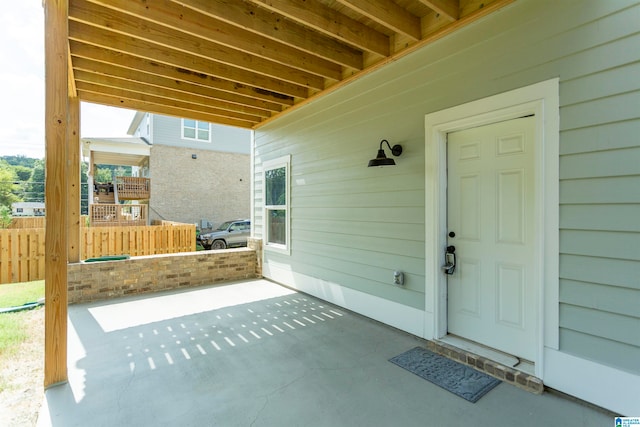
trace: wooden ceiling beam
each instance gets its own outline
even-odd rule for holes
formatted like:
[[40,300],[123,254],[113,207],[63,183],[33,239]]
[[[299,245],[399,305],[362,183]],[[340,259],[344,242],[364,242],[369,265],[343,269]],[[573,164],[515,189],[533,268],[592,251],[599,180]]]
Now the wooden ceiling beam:
[[451,21],[458,20],[460,15],[459,10],[460,7],[459,0],[419,0],[420,2],[444,17]]
[[338,64],[289,46],[261,35],[246,30],[180,5],[163,0],[87,0],[127,14],[141,20],[147,20],[163,26],[214,42],[253,55],[323,77],[335,80],[342,79],[342,67]]
[[326,86],[322,77],[271,61],[253,56],[217,43],[202,39],[149,21],[145,22],[141,19],[134,19],[123,13],[84,1],[76,1],[70,7],[70,20],[84,23],[94,27],[93,31],[114,32],[134,39],[141,44],[153,44],[155,49],[166,49],[200,57],[206,59],[211,58],[228,66],[235,67],[271,78],[277,79],[299,86],[322,90]]
[[417,41],[422,38],[421,31],[420,18],[412,14],[397,4],[390,0],[336,0],[340,3],[354,10],[370,19],[391,30],[405,35]]
[[250,129],[252,126],[250,122],[233,119],[223,116],[205,113],[201,111],[192,109],[166,105],[148,101],[115,96],[97,92],[85,91],[79,88],[78,93],[79,98],[83,101],[104,105],[130,109],[137,111],[141,111],[183,118],[188,118],[226,125]]
[[366,51],[387,57],[390,53],[390,42],[387,36],[315,0],[307,0],[303,2],[295,0],[251,0],[255,3],[259,4],[273,12],[280,14],[303,25],[310,27],[327,35]]
[[273,110],[294,104],[294,98],[254,87],[241,84],[209,75],[188,70],[115,51],[108,49],[71,40],[70,45],[74,58],[85,58],[96,63],[97,68],[104,66],[97,63],[112,64],[137,72],[145,73],[154,76],[162,76],[180,82],[186,82],[214,90],[221,90],[232,94],[245,96],[252,99],[256,107]]
[[[296,48],[308,53],[345,66],[359,70],[363,69],[363,55],[361,51],[330,36],[319,33],[255,5],[246,2],[235,0],[174,0],[172,1],[207,15],[224,21],[228,23]],[[378,47],[381,55],[388,54],[390,50],[388,40],[385,44]],[[376,46],[370,46],[373,51]]]
[[[187,95],[192,94],[214,100],[227,102],[241,106],[245,106],[253,108],[257,110],[261,110],[268,115],[272,112],[279,112],[283,110],[279,104],[265,102],[244,96],[187,82],[179,81],[164,76],[154,75],[113,64],[101,63],[86,58],[74,57],[73,62],[73,70],[77,72],[82,71],[115,77],[126,80],[146,85],[150,85],[181,92]],[[236,111],[243,111],[239,109]]]
[[157,95],[142,91],[136,91],[129,89],[123,89],[116,87],[78,81],[77,86],[78,91],[89,92],[106,95],[119,98],[145,102],[191,111],[195,111],[210,115],[225,117],[252,124],[260,122],[262,118],[253,115],[238,113],[204,105],[182,100],[177,100],[169,96]]
[[239,114],[238,118],[242,118],[247,115],[250,115],[263,118],[267,118],[271,116],[270,112],[252,107],[237,104],[218,99],[205,96],[191,92],[187,92],[140,81],[125,79],[111,75],[96,73],[92,71],[76,69],[76,82],[82,82],[104,86],[112,87],[118,89],[134,92],[139,92],[155,96],[201,105],[205,107],[217,108],[221,110],[229,111],[229,117],[235,117],[234,114]]
[[309,92],[307,88],[287,82],[228,65],[217,61],[171,49],[149,42],[135,39],[131,37],[93,27],[87,24],[71,20],[69,20],[69,37],[74,40],[106,48],[117,48],[120,52],[196,72],[214,76],[278,93],[299,98],[306,98]]

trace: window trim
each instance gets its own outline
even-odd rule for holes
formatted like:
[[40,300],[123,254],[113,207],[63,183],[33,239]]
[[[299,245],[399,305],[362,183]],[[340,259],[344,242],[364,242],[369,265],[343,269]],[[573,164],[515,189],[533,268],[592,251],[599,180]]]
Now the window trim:
[[[185,136],[185,122],[185,118],[181,118],[181,139],[202,142],[206,142],[210,143],[212,140],[212,136],[211,123],[200,120],[192,119],[186,119],[187,120],[191,120],[195,121],[195,137],[193,138]],[[198,138],[198,123],[206,123],[208,127],[208,139]],[[190,126],[189,129],[193,129]]]
[[[263,234],[262,232],[263,248],[268,251],[272,251],[288,255],[291,255],[290,199],[291,187],[290,177],[291,155],[286,155],[263,163],[262,180],[263,206]],[[285,167],[285,174],[286,190],[284,210],[285,210],[285,244],[269,243],[269,228],[267,222],[268,216],[267,214],[269,210],[278,209],[283,210],[282,205],[266,205],[266,171]]]

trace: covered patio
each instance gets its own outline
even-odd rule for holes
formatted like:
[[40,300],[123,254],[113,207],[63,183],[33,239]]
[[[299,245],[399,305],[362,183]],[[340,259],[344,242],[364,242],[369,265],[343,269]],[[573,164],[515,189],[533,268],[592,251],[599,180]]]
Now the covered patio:
[[535,395],[503,383],[472,404],[390,363],[388,359],[416,346],[427,346],[423,340],[309,296],[261,279],[146,296],[69,306],[69,381],[64,385],[48,389],[38,426],[125,425],[317,426],[460,425],[490,426],[506,424],[524,426],[553,425],[606,425],[612,422],[611,415],[555,394]]

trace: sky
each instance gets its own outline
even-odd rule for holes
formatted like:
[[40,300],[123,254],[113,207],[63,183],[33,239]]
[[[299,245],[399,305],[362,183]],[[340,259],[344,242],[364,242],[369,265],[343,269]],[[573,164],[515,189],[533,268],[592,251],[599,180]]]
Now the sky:
[[[44,120],[45,98],[44,67],[44,13],[41,0],[17,0],[9,3],[0,9],[0,81],[2,85],[0,104],[0,117],[2,121],[0,128],[0,156],[9,155],[22,155],[41,159],[45,157]],[[81,137],[127,137],[126,133],[135,113],[134,111],[88,103],[81,103]]]

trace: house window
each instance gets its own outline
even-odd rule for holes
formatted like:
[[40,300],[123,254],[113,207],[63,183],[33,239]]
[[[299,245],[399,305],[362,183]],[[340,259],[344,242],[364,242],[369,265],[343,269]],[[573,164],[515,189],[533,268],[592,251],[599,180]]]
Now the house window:
[[210,123],[204,122],[196,120],[188,119],[182,119],[182,139],[188,139],[207,142],[211,141]]
[[290,253],[290,236],[289,189],[289,179],[290,157],[286,156],[272,161],[266,162],[264,166],[263,178],[264,186],[265,204],[264,208],[265,228],[263,235],[264,244],[266,249],[274,250],[288,254]]

